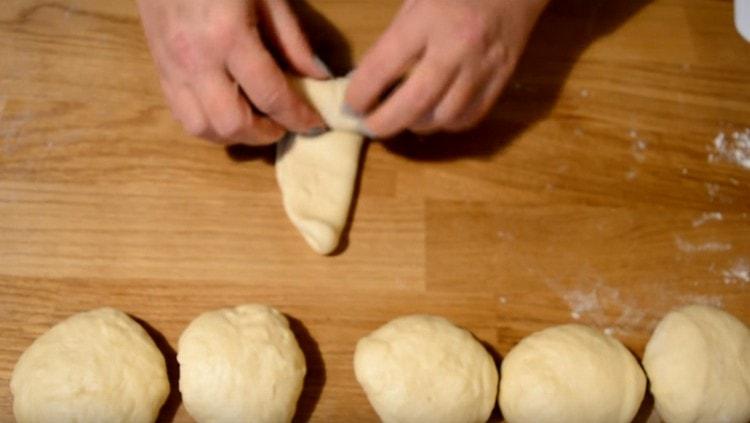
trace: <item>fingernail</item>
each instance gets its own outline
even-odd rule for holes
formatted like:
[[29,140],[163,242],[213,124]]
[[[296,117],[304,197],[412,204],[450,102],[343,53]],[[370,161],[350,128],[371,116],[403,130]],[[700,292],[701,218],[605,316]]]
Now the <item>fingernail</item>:
[[315,127],[301,134],[307,137],[316,137],[328,131],[328,127]]
[[366,137],[371,139],[375,139],[376,135],[368,128],[364,122],[359,123],[359,131]]
[[332,78],[334,76],[333,75],[331,71],[325,63],[318,56],[314,56],[314,61],[316,65],[321,72],[325,73],[328,78]]
[[292,133],[287,131],[288,132],[284,132],[284,134],[278,139],[273,143],[277,143],[289,140],[290,139],[294,136],[293,135]]
[[341,107],[341,112],[346,115],[357,119],[361,119],[362,115],[359,113],[353,110],[347,103],[343,103]]

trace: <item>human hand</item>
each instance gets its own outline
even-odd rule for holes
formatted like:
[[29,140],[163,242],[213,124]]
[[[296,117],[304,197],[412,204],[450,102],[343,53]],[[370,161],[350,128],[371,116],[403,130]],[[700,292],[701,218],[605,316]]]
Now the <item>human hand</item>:
[[266,144],[275,142],[289,130],[302,133],[318,133],[327,129],[320,116],[292,90],[285,76],[263,43],[258,25],[262,25],[293,69],[301,74],[321,79],[328,78],[330,74],[323,63],[314,56],[286,0],[138,0],[138,5],[149,46],[157,66],[163,90],[173,114],[191,134],[222,143]]
[[[374,137],[389,137],[405,129],[420,133],[431,133],[439,130],[458,131],[470,128],[483,118],[497,99],[517,64],[533,26],[549,0],[406,0],[392,23],[375,45],[363,58],[352,76],[346,98],[347,111],[363,117],[363,127]],[[376,104],[382,95],[397,81],[404,79],[380,105]]]

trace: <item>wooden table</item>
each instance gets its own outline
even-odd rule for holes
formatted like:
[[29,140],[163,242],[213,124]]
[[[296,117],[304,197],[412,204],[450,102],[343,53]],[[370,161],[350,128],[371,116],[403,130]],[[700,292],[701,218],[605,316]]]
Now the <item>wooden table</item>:
[[[283,212],[272,166],[273,150],[224,149],[185,135],[172,119],[163,101],[133,2],[93,0],[57,1],[5,0],[0,13],[0,422],[12,419],[8,380],[18,355],[47,328],[73,313],[109,304],[146,321],[170,360],[173,378],[175,342],[190,320],[202,311],[249,302],[269,303],[291,316],[308,361],[310,375],[299,408],[300,421],[368,421],[376,419],[352,373],[352,355],[356,340],[396,316],[413,313],[438,313],[469,329],[502,357],[525,335],[551,325],[578,321],[610,332],[640,355],[656,322],[671,308],[690,303],[714,304],[750,323],[750,169],[715,151],[714,138],[725,133],[725,151],[750,125],[750,46],[733,30],[730,0],[557,0],[543,17],[517,74],[487,121],[472,132],[421,139],[409,136],[368,146],[346,249],[335,257],[319,257],[306,246]],[[363,54],[389,21],[400,2],[320,0],[302,8],[320,51],[340,71]],[[164,411],[164,421],[189,421],[175,392]],[[647,400],[640,417],[652,412]]]

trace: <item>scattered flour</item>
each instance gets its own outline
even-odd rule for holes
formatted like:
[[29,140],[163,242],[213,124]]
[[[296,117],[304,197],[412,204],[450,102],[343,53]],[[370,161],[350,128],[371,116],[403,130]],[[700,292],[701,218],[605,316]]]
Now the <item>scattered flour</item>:
[[506,241],[510,241],[515,239],[515,237],[512,233],[501,230],[497,230],[497,237],[502,240]]
[[723,217],[722,213],[718,212],[704,212],[701,216],[697,218],[692,221],[692,225],[695,229],[695,227],[699,227],[710,221],[722,221]]
[[594,311],[601,311],[601,305],[597,293],[597,288],[594,288],[591,292],[587,292],[576,290],[569,291],[563,294],[563,298],[568,304],[571,310],[571,317],[576,320],[580,319],[582,314]]
[[723,301],[722,297],[713,295],[684,295],[679,298],[681,305],[685,305],[696,304],[702,305],[713,306],[719,308],[723,308]]
[[728,243],[716,242],[708,242],[700,244],[694,244],[686,240],[679,235],[675,235],[674,240],[675,240],[675,244],[679,251],[686,253],[711,252],[717,252],[728,251],[732,249],[732,245]]
[[717,184],[711,183],[705,183],[704,185],[706,189],[707,193],[711,200],[712,201],[714,200],[719,193],[721,187]]
[[589,96],[589,91],[585,89],[582,89],[580,92],[580,96],[584,98],[590,97]]
[[[571,289],[567,288],[557,279],[546,279],[546,284],[566,302],[570,311],[570,316],[573,320],[591,323],[600,328],[608,328],[610,334],[615,331],[628,332],[638,329],[642,321],[646,316],[646,312],[638,307],[634,302],[621,298],[619,290],[608,286],[601,279],[586,278],[578,282],[578,288]],[[612,310],[616,311],[614,316]]]
[[616,327],[621,327],[630,325],[634,322],[639,322],[643,320],[646,316],[646,312],[640,308],[627,306],[628,307],[624,307],[619,317],[615,322]]
[[750,264],[743,258],[738,259],[732,267],[722,272],[725,284],[729,285],[740,284],[744,286],[750,282]]
[[645,162],[645,152],[649,143],[639,135],[639,134],[634,128],[629,131],[629,137],[633,140],[631,147],[631,153],[634,158],[637,162]]
[[736,131],[728,135],[723,132],[719,132],[713,140],[713,144],[709,149],[709,153],[707,159],[709,163],[716,163],[723,160],[724,161],[735,164],[744,168],[750,170],[750,128],[747,128],[743,131]]
[[507,298],[504,296],[500,296],[498,299],[499,303],[505,305],[503,304],[507,304]]
[[625,175],[625,179],[628,181],[632,181],[636,179],[638,175],[638,171],[636,169],[632,168],[628,170]]

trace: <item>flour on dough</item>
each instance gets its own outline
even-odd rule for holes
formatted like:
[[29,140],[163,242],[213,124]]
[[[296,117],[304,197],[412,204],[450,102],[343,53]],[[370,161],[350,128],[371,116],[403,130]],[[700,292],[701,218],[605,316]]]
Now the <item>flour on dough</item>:
[[114,423],[118,422],[149,423],[155,421],[170,389],[163,356],[145,330],[125,313],[111,308],[103,308],[77,314],[59,323],[35,340],[19,359],[14,369],[10,384],[13,397],[13,412],[18,423],[33,422],[91,422]]
[[711,423],[715,422],[734,423],[745,423],[750,421],[750,328],[731,315],[712,306],[692,305],[671,312],[664,317],[655,330],[645,349],[643,363],[651,383],[650,388],[655,400],[656,409],[664,420],[673,423]]
[[277,180],[282,193],[284,207],[288,216],[313,250],[320,254],[329,254],[335,250],[347,220],[352,199],[358,168],[359,157],[364,138],[359,133],[360,121],[343,113],[342,108],[348,79],[340,78],[335,80],[321,81],[310,79],[297,79],[294,83],[321,115],[332,130],[317,137],[307,137],[299,134],[278,143],[276,165]]
[[180,365],[180,389],[185,407],[190,415],[199,423],[228,423],[245,422],[268,423],[284,423],[292,420],[303,385],[306,369],[305,359],[286,318],[278,311],[265,305],[250,304],[228,309],[223,309],[204,313],[191,322],[179,339],[177,359]]

